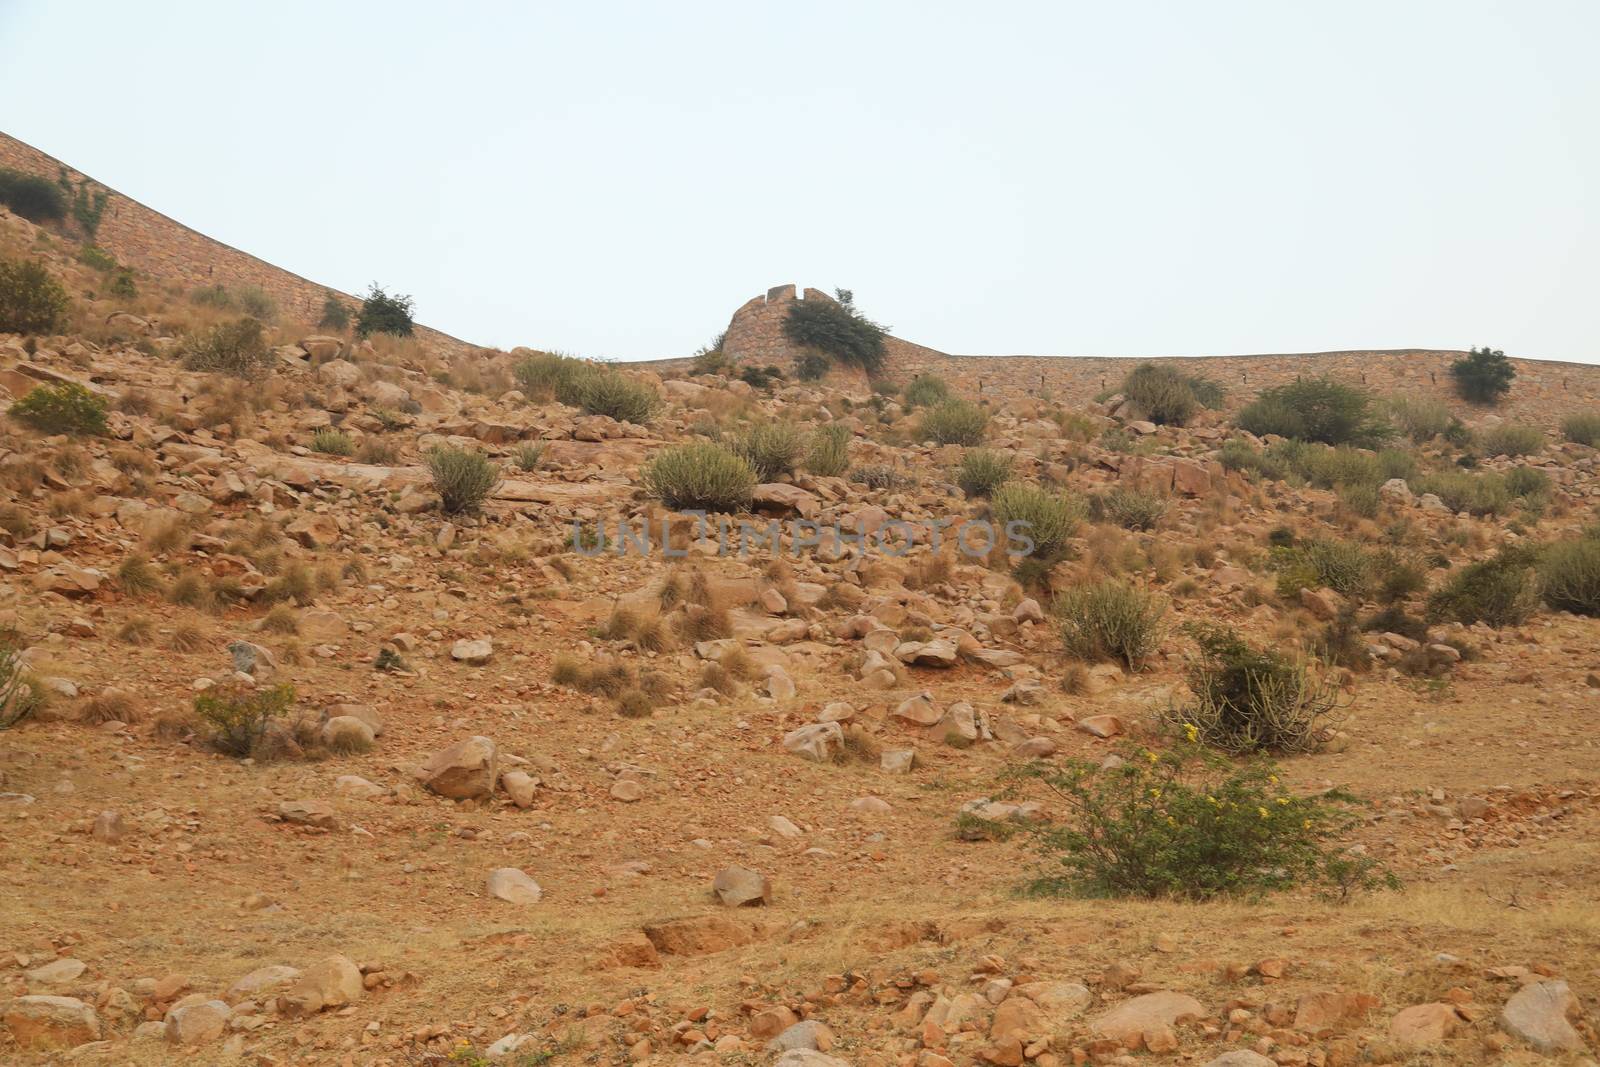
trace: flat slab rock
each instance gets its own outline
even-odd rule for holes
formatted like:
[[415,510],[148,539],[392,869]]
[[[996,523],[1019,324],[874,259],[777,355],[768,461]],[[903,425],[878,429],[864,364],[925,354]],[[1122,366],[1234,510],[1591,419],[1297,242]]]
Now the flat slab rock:
[[1202,1004],[1192,996],[1171,991],[1159,991],[1138,996],[1114,1007],[1094,1020],[1093,1029],[1097,1035],[1122,1041],[1148,1031],[1172,1026],[1185,1019],[1202,1017],[1206,1012]]

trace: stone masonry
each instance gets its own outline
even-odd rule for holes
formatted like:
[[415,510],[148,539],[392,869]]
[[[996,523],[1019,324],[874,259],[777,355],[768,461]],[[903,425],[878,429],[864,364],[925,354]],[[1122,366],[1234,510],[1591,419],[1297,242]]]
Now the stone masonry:
[[[109,193],[95,242],[125,264],[151,276],[195,289],[218,284],[231,288],[254,286],[266,292],[285,311],[314,322],[319,315],[327,292],[344,297],[352,307],[359,306],[359,299],[302,277],[199,233],[87,176],[27,144],[0,131],[0,166],[56,180],[64,168],[73,183],[88,181]],[[416,331],[421,338],[452,352],[464,352],[473,347],[458,339],[420,325]]]

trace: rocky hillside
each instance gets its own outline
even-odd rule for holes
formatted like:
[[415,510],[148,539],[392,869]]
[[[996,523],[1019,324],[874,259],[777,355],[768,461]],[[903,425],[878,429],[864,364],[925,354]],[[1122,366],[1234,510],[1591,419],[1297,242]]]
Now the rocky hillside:
[[[979,359],[896,349],[877,385],[837,371],[811,383],[743,380],[744,367],[599,368],[559,357],[318,329],[290,302],[276,308],[258,351],[238,338],[238,311],[195,301],[186,280],[136,271],[130,293],[69,234],[0,214],[0,261],[40,261],[71,299],[52,327],[0,338],[0,612],[11,688],[1,701],[0,1058],[9,1063],[205,1064],[696,1063],[879,1067],[1178,1062],[1224,1065],[1592,1061],[1599,994],[1597,707],[1596,437],[1565,417],[1593,407],[1591,370],[1525,362],[1498,408],[1447,400],[1444,352],[1211,360],[1188,390],[1212,404],[1160,424],[1121,388],[1130,363]],[[1258,389],[1327,371],[1402,432],[1379,447],[1325,448],[1237,427]],[[1279,711],[1256,779],[1219,704],[1205,704],[1207,624],[1243,644],[1214,646],[1278,685],[1232,706]],[[725,554],[672,504],[725,492],[736,521],[802,538]],[[1124,814],[1073,844],[1087,812],[1072,783],[1131,784]],[[1036,552],[1013,557],[980,536],[1017,514],[1032,518]],[[652,531],[650,550],[618,551],[618,525]]]

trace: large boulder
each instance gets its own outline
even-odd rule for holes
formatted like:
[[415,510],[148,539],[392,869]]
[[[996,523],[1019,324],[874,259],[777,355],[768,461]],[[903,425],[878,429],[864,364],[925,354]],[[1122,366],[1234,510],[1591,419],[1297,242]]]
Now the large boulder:
[[361,971],[352,961],[341,955],[333,955],[309,967],[279,999],[280,1010],[288,1014],[310,1015],[320,1011],[347,1006],[361,997],[364,988]]
[[67,997],[43,995],[28,995],[15,998],[6,1003],[0,1017],[15,1043],[22,1048],[56,1048],[73,1047],[101,1038],[101,1024],[93,1008],[79,999]]
[[428,791],[448,798],[460,800],[489,796],[493,793],[498,775],[498,759],[496,745],[488,737],[475,736],[454,744],[434,754],[413,773]]
[[720,870],[713,880],[713,891],[723,905],[731,907],[757,906],[771,903],[771,882],[765,875],[747,868],[735,865]]
[[1531,982],[1512,996],[1503,1009],[1500,1021],[1505,1030],[1541,1053],[1548,1055],[1565,1051],[1577,1051],[1585,1048],[1583,1038],[1568,1020],[1580,1012],[1578,1001],[1563,980]]

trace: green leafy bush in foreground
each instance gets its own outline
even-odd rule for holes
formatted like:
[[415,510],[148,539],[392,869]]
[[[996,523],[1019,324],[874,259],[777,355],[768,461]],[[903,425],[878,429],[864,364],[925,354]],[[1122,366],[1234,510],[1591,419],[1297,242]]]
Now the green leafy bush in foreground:
[[988,415],[982,408],[968,401],[956,399],[947,399],[936,404],[925,411],[920,420],[919,431],[921,436],[942,445],[956,444],[971,447],[981,443],[987,431]]
[[1541,583],[1536,567],[1536,554],[1530,550],[1518,547],[1504,549],[1494,557],[1454,571],[1449,581],[1429,598],[1427,612],[1431,621],[1453,621],[1468,625],[1481,621],[1491,626],[1500,627],[1521,624],[1538,608],[1542,595]]
[[1272,763],[1258,759],[1238,765],[1182,741],[1166,752],[1126,749],[1120,766],[1108,767],[1076,759],[1059,768],[1037,762],[1015,772],[1018,778],[1041,782],[1067,811],[1065,822],[1038,827],[1034,837],[1047,871],[1028,886],[1034,894],[1204,900],[1224,896],[1249,896],[1306,885],[1320,885],[1338,897],[1357,890],[1399,885],[1374,861],[1341,848],[1341,838],[1359,822],[1347,793],[1301,796],[1284,787]]
[[1098,583],[1076,587],[1063,592],[1054,602],[1055,618],[1065,649],[1071,655],[1083,661],[1117,660],[1133,671],[1158,648],[1162,634],[1162,620],[1168,606],[1165,600],[1126,583],[1110,579]]
[[26,334],[47,333],[59,326],[70,304],[66,290],[40,262],[0,259],[0,331]]

